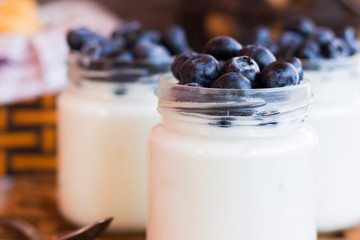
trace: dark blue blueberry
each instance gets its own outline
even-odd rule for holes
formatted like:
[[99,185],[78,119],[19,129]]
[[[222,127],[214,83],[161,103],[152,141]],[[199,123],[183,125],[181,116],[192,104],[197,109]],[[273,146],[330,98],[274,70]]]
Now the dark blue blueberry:
[[282,34],[278,39],[278,43],[280,46],[292,44],[290,45],[298,45],[302,43],[304,39],[304,38],[301,34],[291,31],[287,31],[283,33]]
[[227,60],[230,58],[237,56],[237,53],[241,50],[242,46],[241,44],[234,39],[230,37],[226,36],[219,36],[211,39],[206,43],[203,52],[211,55],[215,57],[216,59],[221,60]]
[[238,56],[248,56],[254,60],[258,65],[261,71],[269,64],[275,61],[276,61],[276,59],[274,55],[267,49],[264,47],[260,45],[248,45],[244,47],[238,52]]
[[121,95],[125,95],[127,91],[126,92],[126,88],[119,88],[114,90],[114,94],[120,96]]
[[302,64],[300,59],[295,57],[286,57],[288,58],[284,58],[283,61],[290,63],[293,65],[298,73],[299,77],[299,83],[303,78],[303,71]]
[[354,28],[350,26],[348,26],[341,30],[339,35],[347,44],[349,48],[350,54],[351,55],[355,54],[358,51],[359,47],[359,41],[357,37],[356,32]]
[[219,77],[219,64],[217,60],[213,56],[206,54],[198,54],[191,57],[186,60],[182,65],[180,69],[180,84],[184,84],[192,82],[198,83],[205,87],[210,86],[211,82]]
[[136,43],[136,41],[140,32],[142,28],[142,26],[140,22],[136,20],[126,20],[124,21],[123,21],[117,26],[112,34],[112,38],[114,39],[118,39],[120,38],[124,40],[126,44],[127,48],[131,49]]
[[275,53],[276,58],[279,59],[287,57],[293,56],[297,50],[300,44],[303,42],[304,38],[301,34],[295,32],[289,31],[287,31],[282,34],[278,40],[278,48],[276,52]]
[[285,30],[288,31],[293,31],[298,33],[304,36],[305,37],[309,36],[314,31],[315,27],[316,27],[314,22],[309,18],[305,17],[296,17],[294,18],[289,20],[285,25]]
[[339,38],[337,38],[324,45],[321,49],[322,53],[325,58],[335,58],[348,56],[350,55],[350,51],[348,46],[344,40]]
[[289,43],[291,44],[286,44],[279,46],[275,53],[276,58],[279,59],[280,59],[288,57],[295,55],[295,54],[299,47],[299,45]]
[[116,56],[116,58],[118,61],[131,62],[134,60],[134,56],[133,55],[130,51],[126,50],[121,50]]
[[211,87],[212,88],[235,89],[251,89],[252,87],[250,80],[248,79],[244,76],[238,73],[234,72],[231,72],[223,74],[220,78],[212,82]]
[[185,84],[185,86],[198,87],[204,87],[202,85],[196,82],[193,82]]
[[230,119],[224,118],[215,122],[210,122],[209,124],[211,125],[220,127],[225,128],[231,127],[232,123],[232,120]]
[[316,41],[312,40],[306,40],[308,41],[304,41],[299,47],[299,48],[296,53],[295,56],[301,59],[315,59],[320,57],[320,46]]
[[238,57],[234,57],[228,60],[225,64],[223,70],[224,68],[224,73],[232,72],[236,72],[242,75],[248,79],[251,82],[252,86],[255,86],[259,76],[260,72],[259,66],[257,64],[254,60],[247,56],[240,56]]
[[88,29],[84,27],[69,31],[67,34],[67,42],[70,48],[70,49],[75,50],[81,50],[81,49],[85,43],[90,41],[100,39],[105,40],[102,37],[97,35]]
[[156,60],[168,58],[170,54],[166,48],[164,46],[158,45],[154,43],[146,41],[143,41],[136,44],[133,49],[133,53],[136,58],[141,58],[153,60]]
[[320,46],[324,45],[330,42],[335,38],[335,34],[330,28],[324,27],[318,27],[310,37],[309,35],[309,39],[316,41]]
[[161,35],[159,31],[153,30],[143,30],[138,33],[135,41],[137,42],[144,41],[148,41],[158,44],[162,43],[161,42]]
[[260,82],[259,87],[268,88],[284,87],[285,86],[295,85],[299,83],[299,76],[297,71],[293,65],[287,62],[283,61],[277,61],[270,64],[261,72],[260,77]]
[[279,123],[277,122],[264,122],[257,125],[261,126],[272,125],[276,125]]
[[113,40],[107,41],[102,43],[102,50],[101,57],[115,57],[125,46],[125,42],[121,39],[115,39]]
[[269,46],[268,50],[270,50],[270,52],[274,54],[278,51],[279,47],[280,46],[276,43],[271,43]]
[[169,50],[172,55],[177,55],[187,50],[188,49],[188,45],[187,41],[186,34],[183,28],[177,25],[175,25],[166,30],[163,36],[163,42],[164,44]]
[[81,51],[81,53],[92,58],[96,59],[101,57],[102,55],[103,46],[103,42],[95,40],[87,42],[82,46]]
[[226,61],[225,60],[222,60],[218,61],[219,63],[220,74],[224,74],[225,72],[224,68],[225,66]]
[[117,40],[103,41],[95,40],[91,40],[93,41],[86,42],[81,49],[81,52],[85,55],[93,58],[108,57],[114,57],[122,50],[124,46],[123,42]]
[[270,46],[271,42],[271,33],[269,29],[269,28],[266,27],[261,25],[259,26],[257,26],[252,33],[249,42],[249,44],[259,44],[265,46]]
[[175,77],[176,78],[180,80],[180,69],[183,63],[190,57],[199,54],[195,52],[184,52],[184,53],[177,55],[173,61],[171,65],[171,71]]

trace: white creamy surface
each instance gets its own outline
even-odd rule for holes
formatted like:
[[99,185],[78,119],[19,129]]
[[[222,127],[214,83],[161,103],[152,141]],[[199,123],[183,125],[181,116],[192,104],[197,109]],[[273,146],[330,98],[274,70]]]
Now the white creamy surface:
[[160,118],[156,110],[157,100],[151,91],[138,99],[130,94],[118,96],[99,98],[89,94],[80,94],[69,89],[59,97],[59,152],[60,156],[59,163],[59,202],[61,211],[65,217],[75,224],[83,225],[108,216],[114,216],[110,229],[123,232],[134,231],[144,231],[146,219],[146,146],[147,136],[152,126],[156,124]]
[[[226,239],[257,240],[289,240],[289,235],[292,240],[316,240],[316,234],[313,207],[313,156],[317,140],[316,135],[308,125],[290,133],[282,133],[281,127],[274,125],[254,127],[260,129],[245,135],[242,127],[224,128],[206,125],[193,125],[186,130],[179,125],[164,124],[154,127],[149,138],[148,179],[148,221],[147,240],[197,240],[201,239],[212,240]],[[263,130],[272,134],[263,134]]]
[[[329,81],[324,81],[317,73],[311,72],[304,72],[311,82],[314,95],[314,101],[310,108],[309,122],[317,131],[319,138],[319,154],[316,161],[316,180],[317,184],[316,193],[316,218],[318,230],[322,232],[334,231],[350,227],[360,223],[360,148],[358,139],[360,135],[360,100],[358,80],[347,80],[342,73],[330,72],[324,77]],[[357,76],[349,76],[353,78]]]

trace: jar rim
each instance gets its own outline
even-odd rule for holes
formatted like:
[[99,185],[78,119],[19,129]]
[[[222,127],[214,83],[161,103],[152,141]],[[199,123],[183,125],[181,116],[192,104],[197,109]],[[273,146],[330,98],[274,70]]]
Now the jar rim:
[[[101,71],[106,71],[109,69],[123,68],[136,67],[155,67],[161,65],[170,65],[174,58],[174,56],[164,57],[165,58],[148,59],[144,58],[140,59],[136,59],[132,61],[127,61],[121,60],[114,58],[93,58],[89,56],[84,55],[79,52],[73,52],[75,51],[69,53],[68,59],[68,63],[72,63],[76,62],[81,63],[81,66],[89,70]],[[91,69],[91,65],[95,64],[100,64],[106,68],[103,69]]]
[[93,81],[123,83],[142,82],[146,83],[149,82],[154,82],[159,74],[169,71],[172,60],[172,58],[166,59],[166,61],[158,60],[160,61],[153,61],[141,59],[132,62],[118,61],[115,59],[95,59],[75,52],[69,54],[67,62],[69,71],[69,74],[73,74],[73,79],[84,79]]
[[303,80],[301,84],[291,86],[275,88],[251,89],[217,89],[198,87],[185,86],[176,83],[177,81],[171,72],[160,76],[158,87],[155,93],[159,99],[158,108],[160,113],[170,113],[191,115],[197,118],[200,116],[205,119],[228,117],[234,118],[240,121],[247,121],[249,125],[285,121],[302,120],[307,116],[309,103],[312,101],[312,94],[310,90],[310,84],[308,80]]

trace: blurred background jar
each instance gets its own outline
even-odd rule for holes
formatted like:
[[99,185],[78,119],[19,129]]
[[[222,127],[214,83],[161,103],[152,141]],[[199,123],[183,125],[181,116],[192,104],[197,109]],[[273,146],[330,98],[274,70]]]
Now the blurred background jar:
[[319,149],[318,156],[316,160],[317,179],[316,196],[316,216],[318,231],[323,232],[331,232],[352,227],[360,222],[360,192],[359,188],[360,184],[360,148],[357,140],[360,133],[359,120],[360,122],[360,87],[359,83],[360,69],[360,57],[357,53],[356,55],[337,59],[323,59],[303,60],[304,70],[304,76],[310,81],[314,95],[314,100],[311,106],[311,112],[309,116],[309,122],[314,126],[318,133],[319,137]]
[[[59,204],[62,214],[73,223],[80,225],[90,224],[95,219],[99,219],[105,216],[113,216],[114,220],[110,229],[120,232],[136,232],[145,230],[146,184],[145,176],[146,168],[146,139],[151,128],[160,118],[156,110],[157,100],[154,94],[158,74],[169,70],[170,60],[159,63],[146,62],[142,61],[129,63],[117,63],[113,60],[90,60],[83,56],[71,55],[69,66],[69,78],[72,86],[60,95],[58,100],[59,148],[58,180],[59,188]],[[93,70],[94,66],[100,66],[100,70]]]

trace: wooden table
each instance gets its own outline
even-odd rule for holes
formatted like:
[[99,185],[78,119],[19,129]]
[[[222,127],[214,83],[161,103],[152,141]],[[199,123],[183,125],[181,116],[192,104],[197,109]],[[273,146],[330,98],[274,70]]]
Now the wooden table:
[[[19,176],[12,178],[0,178],[0,216],[18,217],[30,222],[48,237],[53,236],[58,233],[67,232],[67,231],[76,229],[77,227],[72,225],[61,216],[56,205],[56,187],[55,176],[51,174],[46,175],[33,175]],[[136,235],[111,235],[101,236],[100,240],[145,240],[145,234]],[[0,240],[5,239],[17,239],[15,238],[10,238],[9,234],[0,228]]]
[[[45,175],[27,175],[10,178],[0,178],[0,216],[18,217],[28,221],[35,226],[48,237],[52,236],[57,233],[65,232],[76,228],[64,219],[59,213],[56,206],[56,187],[55,176],[51,174]],[[318,239],[320,240],[360,240],[360,226],[345,231],[332,236],[323,236]],[[101,240],[145,240],[144,234],[136,235],[105,235],[100,237]],[[0,240],[5,239],[16,239],[14,238],[10,238],[4,231],[4,229],[0,228]],[[289,240],[291,240],[291,236],[289,236]]]

